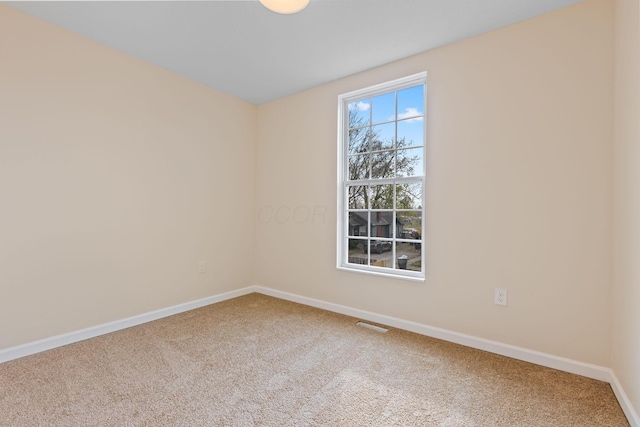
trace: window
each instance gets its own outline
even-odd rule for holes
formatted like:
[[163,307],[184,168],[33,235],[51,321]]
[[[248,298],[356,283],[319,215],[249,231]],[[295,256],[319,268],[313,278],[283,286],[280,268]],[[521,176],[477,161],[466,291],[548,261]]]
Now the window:
[[425,266],[424,241],[425,136],[426,132],[425,105],[426,72],[339,96],[338,151],[338,216],[337,268],[419,280],[424,279]]

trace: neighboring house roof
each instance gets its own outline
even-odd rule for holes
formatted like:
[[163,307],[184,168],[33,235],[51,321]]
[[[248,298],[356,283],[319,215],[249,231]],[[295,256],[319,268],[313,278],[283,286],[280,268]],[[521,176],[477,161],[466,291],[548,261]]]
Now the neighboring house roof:
[[352,226],[366,226],[367,224],[367,214],[365,213],[355,212],[351,212],[349,215],[349,225]]
[[[390,225],[393,221],[393,212],[375,212],[374,210],[375,215],[372,215],[372,226],[379,226]],[[349,225],[353,226],[360,225],[358,226],[366,225],[368,221],[368,216],[367,212],[350,212],[349,217]],[[403,225],[403,222],[398,218],[396,218],[396,224]]]

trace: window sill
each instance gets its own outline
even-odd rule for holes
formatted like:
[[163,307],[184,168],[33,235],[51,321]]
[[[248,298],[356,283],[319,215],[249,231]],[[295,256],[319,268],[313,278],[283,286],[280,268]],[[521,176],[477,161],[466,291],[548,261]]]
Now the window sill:
[[425,282],[425,277],[419,273],[416,273],[416,275],[410,275],[387,273],[383,271],[369,270],[371,269],[354,268],[342,265],[336,267],[338,270],[351,272],[355,273],[371,275],[378,276],[395,279],[406,280],[416,282]]

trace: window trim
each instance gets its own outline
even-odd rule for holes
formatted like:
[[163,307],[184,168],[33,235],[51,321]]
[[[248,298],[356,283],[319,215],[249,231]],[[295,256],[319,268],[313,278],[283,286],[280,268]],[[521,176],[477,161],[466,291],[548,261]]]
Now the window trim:
[[[427,107],[427,72],[422,72],[405,77],[343,94],[338,96],[337,165],[337,240],[336,245],[337,251],[336,265],[338,270],[348,271],[392,278],[424,282],[426,274],[426,249],[425,245],[426,215],[426,183]],[[346,176],[348,156],[348,135],[349,127],[346,112],[350,102],[366,97],[372,98],[392,91],[397,91],[424,84],[424,112],[423,116],[424,136],[423,144],[422,207],[421,257],[422,272],[417,272],[409,270],[392,269],[367,265],[351,264],[347,262],[348,248],[348,236],[347,187],[350,182]],[[360,181],[367,184],[374,180],[377,184],[383,184],[387,181],[392,181],[398,177],[389,179],[370,179]]]

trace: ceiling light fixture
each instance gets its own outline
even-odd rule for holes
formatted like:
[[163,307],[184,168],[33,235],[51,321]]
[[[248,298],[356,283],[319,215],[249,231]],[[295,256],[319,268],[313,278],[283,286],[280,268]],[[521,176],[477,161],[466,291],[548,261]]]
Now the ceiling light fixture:
[[259,0],[261,4],[271,11],[282,14],[293,14],[298,12],[302,10],[309,4],[309,0]]

